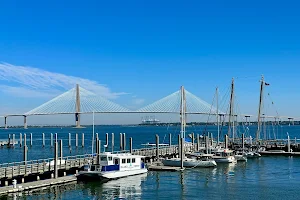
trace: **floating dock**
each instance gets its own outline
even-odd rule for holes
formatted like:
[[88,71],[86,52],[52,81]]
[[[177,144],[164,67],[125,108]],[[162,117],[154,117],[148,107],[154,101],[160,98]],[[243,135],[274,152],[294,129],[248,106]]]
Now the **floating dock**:
[[270,156],[300,156],[300,152],[293,152],[277,151],[263,151],[259,152],[261,155]]
[[13,186],[13,185],[2,187],[0,187],[0,195],[6,195],[10,193],[14,193],[32,190],[36,189],[43,188],[55,185],[65,184],[66,183],[77,182],[77,179],[75,175],[70,176],[60,177],[56,179],[48,179],[37,181],[18,184],[17,184],[15,189]]

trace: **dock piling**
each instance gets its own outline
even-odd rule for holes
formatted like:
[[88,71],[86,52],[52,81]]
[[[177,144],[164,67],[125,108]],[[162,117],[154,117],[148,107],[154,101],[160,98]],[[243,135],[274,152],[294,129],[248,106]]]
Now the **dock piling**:
[[123,133],[123,150],[126,151],[126,135],[127,134]]
[[133,147],[132,149],[133,142],[132,144],[133,140],[132,142],[132,137],[130,137],[130,153],[133,153]]
[[45,135],[46,134],[42,133],[42,146],[45,147]]
[[63,140],[60,140],[60,169],[62,165],[63,155]]
[[83,148],[85,144],[83,143],[85,143],[84,138],[84,133],[82,133],[82,146]]
[[192,150],[194,153],[195,149],[194,137],[194,133],[192,133]]
[[183,169],[183,165],[184,153],[184,139],[182,136],[181,141],[181,169]]
[[26,134],[24,134],[24,148],[23,157],[25,168],[25,175],[27,172],[27,150],[28,152],[26,141]]
[[54,153],[54,178],[57,179],[58,177],[58,161],[57,163],[58,159],[58,144],[59,143],[55,142]]
[[12,139],[13,143],[12,145],[15,146],[15,134],[11,135],[14,137]]
[[172,135],[173,134],[169,133],[169,146],[173,145],[172,144]]
[[69,133],[68,136],[68,146],[71,147],[71,133]]
[[178,156],[180,159],[181,155],[181,138],[179,134],[178,136]]
[[287,140],[287,144],[288,152],[291,152],[290,143],[290,138],[288,134]]
[[244,137],[245,138],[243,133],[242,136],[242,150],[244,153],[244,139],[245,141]]
[[159,137],[157,133],[156,135],[156,159],[158,162],[159,158]]
[[200,137],[198,133],[197,135],[197,151],[201,150],[200,149]]
[[109,140],[108,133],[106,133],[106,142],[105,147],[107,152],[107,150],[109,145],[109,141],[107,140]]
[[55,140],[56,144],[58,141],[58,135],[59,134],[55,133]]
[[209,137],[207,136],[205,136],[205,142],[206,154],[209,154]]
[[111,147],[112,145],[111,150],[112,154],[114,151],[114,133],[112,133],[111,136],[111,141],[112,144]]
[[53,146],[53,134],[51,132],[50,137],[50,145],[52,149]]
[[77,149],[78,146],[78,133],[76,133],[75,138],[75,145]]
[[8,145],[12,144],[11,143],[11,134],[8,134]]
[[120,151],[124,150],[123,149],[123,140],[122,142],[123,138],[123,134],[121,132],[120,135]]
[[98,147],[97,152],[98,152],[97,155],[97,164],[100,164],[101,158],[100,159],[101,149],[101,140],[98,140],[97,143],[97,149]]
[[[225,138],[225,146],[224,144],[226,150],[227,148],[228,150],[228,135],[226,133]],[[251,137],[251,136],[250,135],[250,137]]]
[[33,142],[32,133],[30,133],[30,147],[34,146],[33,145]]
[[20,133],[20,147],[22,147],[22,133]]

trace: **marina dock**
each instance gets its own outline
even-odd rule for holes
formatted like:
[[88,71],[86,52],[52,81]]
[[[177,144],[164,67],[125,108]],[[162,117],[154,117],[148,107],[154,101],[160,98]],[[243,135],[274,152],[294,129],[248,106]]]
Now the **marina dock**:
[[13,185],[2,187],[0,187],[0,195],[5,195],[5,194],[21,192],[31,190],[37,189],[41,189],[46,187],[68,183],[77,182],[77,179],[75,175],[71,175],[71,176],[60,177],[56,179],[48,179],[25,183],[17,184],[15,188],[14,189]]

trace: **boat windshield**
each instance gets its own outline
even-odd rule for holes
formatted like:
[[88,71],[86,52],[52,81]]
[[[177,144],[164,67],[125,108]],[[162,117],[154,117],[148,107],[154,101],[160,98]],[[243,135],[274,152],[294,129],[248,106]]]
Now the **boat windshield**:
[[100,159],[102,161],[107,161],[107,156],[101,156]]

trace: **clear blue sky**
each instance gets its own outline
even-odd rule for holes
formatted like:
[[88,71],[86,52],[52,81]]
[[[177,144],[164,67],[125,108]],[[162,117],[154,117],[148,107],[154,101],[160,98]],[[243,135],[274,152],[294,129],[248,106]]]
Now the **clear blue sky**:
[[[122,95],[114,100],[121,104],[131,105],[131,99],[139,99],[141,106],[174,92],[183,84],[190,91],[208,102],[212,100],[215,87],[218,86],[224,90],[228,88],[232,77],[237,77],[237,96],[241,105],[241,110],[245,113],[256,114],[257,110],[260,74],[264,74],[270,85],[268,89],[281,115],[300,116],[298,105],[300,90],[299,68],[300,60],[300,1],[257,0],[249,1],[173,1],[48,1],[11,1],[1,2],[0,13],[1,30],[0,35],[0,61],[18,66],[28,66],[52,72],[96,81],[100,84],[105,84],[113,93],[125,92],[131,95]],[[19,107],[33,108],[48,99],[44,98],[31,100],[25,96],[23,100],[8,92],[2,92],[1,97],[3,101],[9,99],[5,109],[14,108],[16,103]],[[7,80],[1,79],[0,84],[17,87],[19,83],[14,83],[13,79]]]

